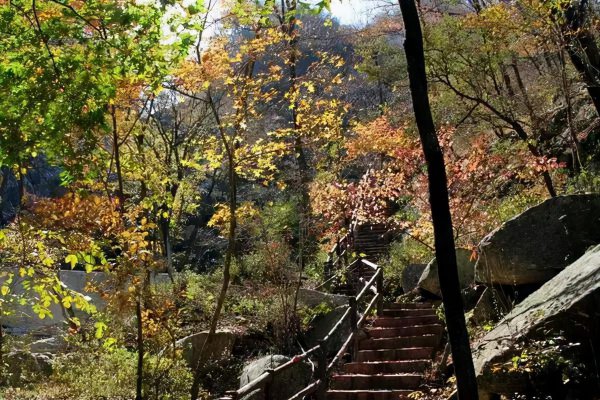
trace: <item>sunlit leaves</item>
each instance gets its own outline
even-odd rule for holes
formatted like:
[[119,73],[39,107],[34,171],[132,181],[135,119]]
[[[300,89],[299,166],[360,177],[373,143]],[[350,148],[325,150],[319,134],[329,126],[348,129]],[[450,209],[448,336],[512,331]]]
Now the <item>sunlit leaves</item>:
[[71,269],[73,269],[76,265],[78,261],[78,259],[76,255],[71,254],[66,256],[65,258],[65,262],[70,264]]

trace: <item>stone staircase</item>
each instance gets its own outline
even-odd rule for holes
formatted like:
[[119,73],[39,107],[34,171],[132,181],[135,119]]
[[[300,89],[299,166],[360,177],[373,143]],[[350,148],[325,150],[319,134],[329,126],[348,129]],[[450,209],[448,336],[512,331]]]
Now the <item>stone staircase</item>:
[[431,365],[433,356],[440,344],[443,328],[435,313],[432,303],[412,303],[408,304],[387,304],[383,311],[383,315],[372,320],[370,326],[365,328],[365,337],[360,340],[352,362],[346,363],[339,372],[331,377],[330,386],[327,395],[327,400],[391,400],[408,399],[408,395],[419,388],[423,380],[424,373]]
[[389,245],[389,228],[384,224],[372,224],[366,223],[356,226],[354,233],[354,251],[358,254],[365,254],[364,258],[373,261],[375,261],[387,253]]
[[[377,260],[388,253],[390,239],[389,241],[390,232],[388,228],[385,224],[375,224],[366,223],[354,227],[352,243],[350,250],[368,260]],[[363,266],[359,264],[358,268],[350,271],[345,282],[337,284],[333,292],[337,294],[352,296],[370,280],[375,272],[374,269]]]

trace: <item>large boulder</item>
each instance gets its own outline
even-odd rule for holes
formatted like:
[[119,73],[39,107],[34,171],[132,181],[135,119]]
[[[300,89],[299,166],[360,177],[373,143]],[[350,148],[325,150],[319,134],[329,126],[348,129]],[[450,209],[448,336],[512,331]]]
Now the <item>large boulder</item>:
[[480,255],[475,269],[476,281],[488,284],[513,285],[543,284],[584,254],[589,247],[600,243],[600,194],[586,194],[555,197],[527,210],[504,224],[484,238],[479,246]]
[[55,336],[51,337],[40,339],[33,342],[29,345],[29,351],[33,353],[44,353],[57,354],[63,352],[67,349],[67,343],[63,336]]
[[[457,264],[460,284],[462,290],[474,282],[474,270],[475,262],[472,258],[472,252],[466,249],[456,249]],[[442,297],[438,275],[438,267],[437,260],[433,259],[427,266],[423,272],[419,280],[418,285],[419,288],[437,296]]]
[[[61,304],[52,303],[49,308],[52,314],[51,318],[40,319],[32,311],[30,305],[16,305],[11,315],[4,317],[2,323],[8,332],[14,334],[33,334],[37,336],[52,336],[63,327],[67,326],[68,314]],[[110,289],[108,278],[105,272],[96,271],[90,272],[75,270],[58,270],[57,277],[63,286],[88,297],[90,303],[100,310],[104,309],[106,303],[99,291],[92,288]],[[22,279],[16,273],[15,282],[12,288],[15,295],[20,296],[34,300],[36,293],[32,291],[28,291],[23,288]],[[167,274],[156,274],[151,277],[152,284],[158,284],[170,282]],[[73,306],[74,315],[81,320],[85,320],[90,315]]]
[[328,293],[323,292],[311,289],[304,288],[300,288],[298,292],[298,303],[302,306],[313,308],[318,306],[322,304],[326,304],[333,307],[338,307],[344,305],[348,305],[348,296],[341,295]]
[[[205,350],[203,357],[203,361],[210,360],[220,360],[230,356],[235,343],[236,337],[234,333],[228,330],[219,330],[215,332],[210,345]],[[197,366],[201,351],[208,335],[208,331],[204,331],[179,339],[175,346],[183,350],[183,357],[189,365],[193,368]]]
[[497,321],[510,310],[511,304],[507,297],[500,291],[492,287],[486,287],[483,291],[472,310],[471,319],[474,323],[480,325],[486,323]]
[[[339,306],[326,313],[318,315],[311,321],[310,326],[305,336],[305,341],[308,348],[310,348],[318,344],[319,340],[323,339],[337,323],[348,309],[348,306]],[[337,352],[343,344],[350,331],[350,321],[347,317],[342,325],[327,342],[327,353],[337,353]]]
[[[528,343],[547,343],[552,348],[541,350],[542,356],[547,358],[548,351],[563,348],[546,340],[547,335],[559,333],[570,342],[577,342],[584,346],[595,343],[589,351],[584,349],[583,353],[594,354],[593,348],[599,343],[594,328],[599,326],[600,316],[600,244],[566,268],[519,304],[476,344],[473,356],[479,387],[483,394],[500,394],[530,391],[532,383],[543,384],[540,378],[532,379],[527,368],[512,368],[514,357],[521,356]],[[528,357],[533,358],[533,351],[529,350]]]
[[404,293],[408,293],[417,287],[420,279],[424,271],[427,266],[426,264],[409,264],[402,270],[401,279],[401,285]]
[[[261,398],[282,399],[287,399],[309,384],[312,376],[312,368],[307,362],[297,362],[292,366],[273,376],[273,380],[269,386],[268,392]],[[289,357],[278,355],[267,355],[248,364],[244,368],[240,380],[240,388],[256,379],[269,369],[274,369],[283,364],[291,360]],[[249,394],[248,398],[257,398],[256,391]]]
[[11,352],[5,355],[3,360],[6,367],[5,371],[7,380],[10,386],[25,386],[31,383],[36,382],[52,374],[52,357],[47,354],[42,354],[19,350]]

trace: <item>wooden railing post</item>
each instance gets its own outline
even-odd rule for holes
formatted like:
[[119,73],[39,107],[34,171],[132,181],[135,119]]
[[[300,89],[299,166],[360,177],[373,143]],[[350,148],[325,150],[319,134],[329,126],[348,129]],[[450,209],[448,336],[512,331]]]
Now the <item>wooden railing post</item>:
[[328,257],[327,261],[325,261],[324,266],[324,275],[325,281],[327,281],[332,277],[333,265],[333,261],[331,257]]
[[322,340],[318,340],[319,349],[317,355],[317,368],[315,372],[316,378],[321,381],[321,383],[315,394],[317,400],[326,400],[326,394],[329,384],[328,380],[327,361],[327,355],[326,342]]
[[379,273],[376,284],[377,284],[377,294],[378,298],[377,303],[377,315],[382,317],[383,313],[384,300],[383,295],[383,271],[380,267],[377,272]]
[[351,361],[355,361],[358,348],[357,332],[358,330],[358,307],[356,297],[353,296],[349,298],[350,314],[350,321],[351,333],[353,336],[352,342],[353,342],[352,346],[352,350],[350,352],[351,357]]

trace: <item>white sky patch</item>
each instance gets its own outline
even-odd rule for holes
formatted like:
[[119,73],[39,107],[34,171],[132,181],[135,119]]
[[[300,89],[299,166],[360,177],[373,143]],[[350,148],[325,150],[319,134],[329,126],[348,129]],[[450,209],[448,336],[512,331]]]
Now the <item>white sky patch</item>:
[[391,1],[379,0],[332,0],[331,5],[331,13],[334,18],[338,19],[342,25],[350,25],[363,26],[370,22],[382,9],[382,7],[392,5]]
[[[362,27],[373,21],[375,17],[387,8],[397,5],[396,0],[332,0],[329,13],[343,25],[350,25],[358,27]],[[183,33],[190,33],[195,36],[199,32],[183,28],[181,25],[173,24],[174,20],[185,15],[185,11],[183,7],[187,7],[198,3],[198,0],[182,0],[174,5],[169,6],[163,18],[162,29],[162,38],[161,43],[166,45],[174,43],[179,35]],[[226,0],[204,0],[204,5],[210,9],[207,26],[203,36],[204,39],[201,47],[205,47],[209,38],[213,36],[218,29],[220,23],[214,23],[222,16],[223,10],[223,4]],[[159,6],[159,0],[134,0],[139,4],[153,5]]]

